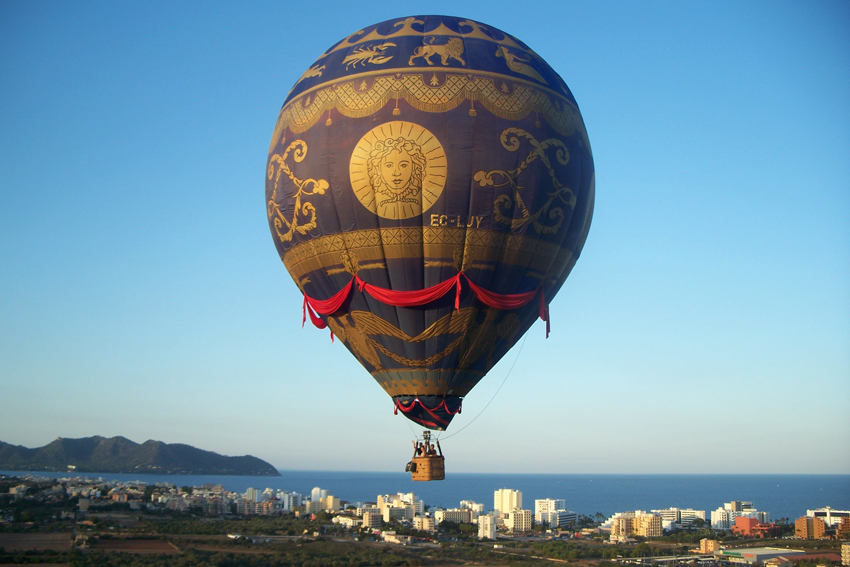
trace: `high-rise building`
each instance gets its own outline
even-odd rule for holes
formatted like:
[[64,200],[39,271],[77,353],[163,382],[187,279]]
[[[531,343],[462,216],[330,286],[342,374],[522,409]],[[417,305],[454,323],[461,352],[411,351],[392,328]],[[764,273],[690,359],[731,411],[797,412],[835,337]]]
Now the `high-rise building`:
[[504,514],[513,510],[522,508],[522,492],[505,488],[494,491],[494,510]]
[[489,515],[480,515],[478,518],[478,536],[480,540],[486,538],[492,540],[496,540],[496,520],[493,516]]
[[802,516],[795,521],[795,536],[804,539],[821,539],[824,535],[826,530],[825,521],[818,517]]
[[535,501],[535,515],[545,512],[552,512],[558,510],[566,510],[565,500],[561,499],[539,499]]

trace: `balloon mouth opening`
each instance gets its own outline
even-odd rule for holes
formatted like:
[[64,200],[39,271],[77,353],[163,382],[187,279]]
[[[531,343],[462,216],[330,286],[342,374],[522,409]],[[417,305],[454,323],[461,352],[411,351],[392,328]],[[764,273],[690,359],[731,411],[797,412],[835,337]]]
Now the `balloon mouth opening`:
[[393,396],[394,407],[394,413],[401,411],[406,418],[428,429],[441,431],[446,429],[455,415],[461,413],[462,398],[458,396]]

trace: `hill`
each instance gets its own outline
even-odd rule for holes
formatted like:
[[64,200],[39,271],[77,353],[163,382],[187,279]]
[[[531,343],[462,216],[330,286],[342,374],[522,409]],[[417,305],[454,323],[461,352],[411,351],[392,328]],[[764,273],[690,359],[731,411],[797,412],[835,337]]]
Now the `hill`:
[[269,463],[252,456],[229,457],[183,444],[169,444],[152,440],[139,444],[120,436],[109,438],[96,436],[77,439],[58,438],[46,446],[32,449],[0,441],[0,470],[52,471],[59,472],[72,470],[78,472],[215,475],[279,476],[279,472]]

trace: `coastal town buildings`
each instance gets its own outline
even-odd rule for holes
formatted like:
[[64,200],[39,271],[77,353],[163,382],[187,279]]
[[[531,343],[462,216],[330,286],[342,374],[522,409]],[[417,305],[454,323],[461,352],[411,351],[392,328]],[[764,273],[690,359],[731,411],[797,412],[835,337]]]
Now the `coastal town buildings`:
[[542,512],[535,514],[535,522],[550,528],[563,528],[576,525],[578,521],[578,513],[564,509],[554,510],[555,511]]
[[494,503],[493,508],[494,510],[503,514],[507,513],[515,509],[522,509],[522,492],[505,488],[494,491]]
[[516,508],[505,514],[504,524],[507,529],[512,532],[524,532],[532,529],[532,520],[533,518],[531,510],[516,509]]
[[[377,508],[370,510],[366,511],[362,516],[362,528],[380,528],[383,519],[381,514],[377,513]],[[371,511],[374,510],[375,512]]]
[[471,516],[473,520],[479,516],[484,513],[484,504],[475,502],[468,500],[461,500],[460,503],[460,508],[470,510]]
[[485,514],[478,517],[478,538],[483,539],[496,540],[496,520],[493,516]]
[[803,550],[798,550],[783,548],[763,547],[765,548],[742,548],[722,549],[715,553],[715,557],[722,561],[728,561],[733,564],[746,565],[764,564],[768,561],[775,558],[801,558],[807,553]]
[[806,516],[823,520],[825,526],[832,528],[838,526],[844,518],[850,519],[850,511],[844,510],[835,510],[829,507],[807,510]]
[[819,539],[823,538],[826,531],[826,524],[824,520],[819,517],[807,516],[799,517],[795,522],[795,536],[801,539]]
[[662,519],[662,530],[669,531],[680,528],[686,528],[694,525],[697,520],[705,521],[706,517],[706,510],[682,509],[673,507],[665,509],[651,510],[651,512],[659,515]]
[[457,523],[472,523],[472,512],[470,509],[466,509],[454,508],[456,509],[442,510],[436,510],[434,513],[434,518],[437,525],[444,521],[449,521]]
[[566,509],[565,499],[537,499],[535,502],[535,506],[534,511],[535,515],[545,512],[551,512],[557,510],[562,510]]
[[780,533],[779,527],[774,523],[764,523],[754,518],[746,516],[740,516],[735,519],[735,522],[731,529],[734,534],[743,536],[764,538],[767,537],[778,537]]
[[434,532],[436,528],[435,527],[435,519],[430,517],[424,516],[419,515],[414,517],[413,524],[414,529],[421,531]]
[[742,516],[753,518],[765,524],[770,522],[770,513],[758,511],[754,506],[752,502],[746,501],[732,501],[724,505],[711,513],[711,528],[718,529],[731,530],[736,518]]
[[639,536],[649,538],[662,536],[661,517],[660,515],[639,510],[635,511],[615,514],[609,521],[610,525],[610,534],[612,541],[615,541],[632,536]]
[[836,527],[836,536],[840,539],[850,539],[850,517],[843,517],[840,522]]

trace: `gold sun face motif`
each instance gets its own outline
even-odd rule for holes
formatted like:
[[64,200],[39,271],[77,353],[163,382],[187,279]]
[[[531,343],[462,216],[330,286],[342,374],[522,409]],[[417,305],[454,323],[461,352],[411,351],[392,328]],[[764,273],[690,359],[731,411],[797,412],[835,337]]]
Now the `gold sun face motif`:
[[381,217],[396,220],[411,218],[422,214],[436,202],[444,189],[447,176],[447,159],[441,143],[430,131],[420,125],[404,121],[392,121],[373,128],[360,139],[352,152],[349,169],[352,188],[359,201],[369,210]]

